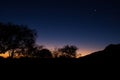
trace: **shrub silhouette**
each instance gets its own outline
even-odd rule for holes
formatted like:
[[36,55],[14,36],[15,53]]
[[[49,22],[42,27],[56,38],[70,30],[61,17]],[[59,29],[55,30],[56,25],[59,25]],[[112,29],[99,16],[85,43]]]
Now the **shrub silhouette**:
[[9,56],[11,57],[15,57],[13,56],[18,53],[21,54],[28,54],[28,52],[27,52],[35,43],[36,32],[35,31],[30,29],[26,26],[22,25],[17,25],[9,23],[7,24],[0,23],[0,53],[4,53],[9,52]]
[[50,50],[46,49],[42,49],[38,51],[35,55],[37,58],[52,58],[52,54]]
[[28,56],[33,57],[38,57],[39,55],[38,54],[43,48],[44,47],[36,44],[32,47],[31,46],[31,50],[30,48],[28,52],[29,53],[31,54]]
[[53,52],[52,53],[53,57],[55,58],[59,58],[60,54],[61,55],[59,51],[59,48],[54,48]]

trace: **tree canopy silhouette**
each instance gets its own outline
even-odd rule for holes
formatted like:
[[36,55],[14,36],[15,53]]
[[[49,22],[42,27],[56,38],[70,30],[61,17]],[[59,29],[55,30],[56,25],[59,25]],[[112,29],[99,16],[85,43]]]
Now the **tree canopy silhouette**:
[[76,52],[78,48],[75,46],[73,45],[69,46],[71,45],[68,45],[64,46],[64,47],[59,49],[59,53],[60,51],[62,53],[61,57],[70,58],[75,58],[76,56]]
[[15,53],[24,54],[24,53],[27,54],[27,52],[35,43],[36,36],[36,32],[34,30],[30,29],[26,26],[22,25],[17,25],[9,23],[7,24],[0,23],[0,53],[4,53],[9,52],[9,56],[12,57],[13,57]]

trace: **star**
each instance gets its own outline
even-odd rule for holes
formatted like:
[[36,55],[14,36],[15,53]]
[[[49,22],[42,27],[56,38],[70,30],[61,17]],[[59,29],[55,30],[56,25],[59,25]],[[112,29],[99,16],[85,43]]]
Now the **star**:
[[94,13],[95,12],[98,10],[94,9]]

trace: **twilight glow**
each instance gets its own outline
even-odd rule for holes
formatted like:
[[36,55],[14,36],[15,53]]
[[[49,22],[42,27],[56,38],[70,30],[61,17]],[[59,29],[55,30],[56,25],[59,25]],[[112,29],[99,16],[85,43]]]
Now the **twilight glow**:
[[16,24],[20,24],[27,25],[31,28],[36,30],[38,34],[37,39],[37,43],[46,47],[52,49],[56,47],[58,48],[63,46],[67,44],[74,45],[76,45],[79,49],[78,53],[80,53],[83,55],[85,55],[102,49],[109,44],[114,43],[120,43],[120,7],[119,2],[118,2],[114,0],[110,1],[100,0],[35,0],[31,1],[19,0],[4,0],[0,2],[0,22],[12,22]]

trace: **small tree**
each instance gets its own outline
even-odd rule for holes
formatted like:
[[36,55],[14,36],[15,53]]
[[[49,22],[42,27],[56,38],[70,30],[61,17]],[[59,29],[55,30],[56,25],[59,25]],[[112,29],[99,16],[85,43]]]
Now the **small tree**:
[[78,48],[76,46],[72,45],[71,46],[68,45],[64,46],[64,47],[59,49],[59,52],[61,52],[61,57],[70,58],[75,58],[76,56],[76,52]]

